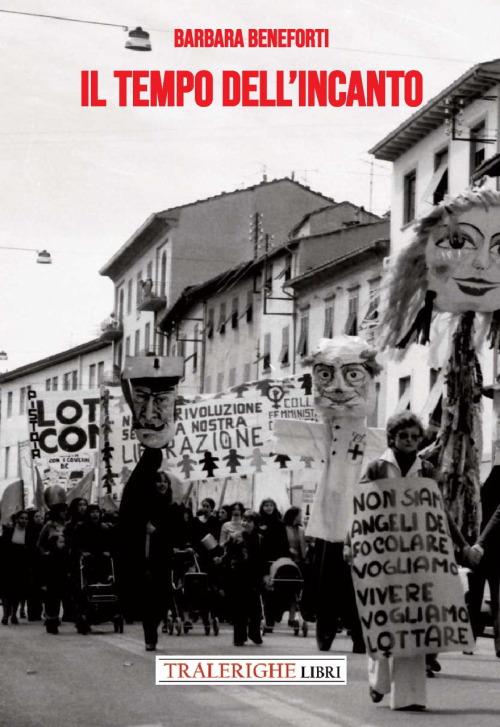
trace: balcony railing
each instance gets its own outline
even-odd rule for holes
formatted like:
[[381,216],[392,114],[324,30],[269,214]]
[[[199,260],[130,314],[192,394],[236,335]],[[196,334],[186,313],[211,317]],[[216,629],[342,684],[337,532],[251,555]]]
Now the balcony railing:
[[115,314],[111,314],[110,316],[101,323],[101,338],[106,341],[113,342],[117,341],[121,339],[123,335],[123,326],[120,320],[116,318]]
[[157,312],[166,306],[167,300],[165,295],[160,293],[160,291],[156,289],[151,279],[146,279],[148,280],[142,281],[139,299],[137,306],[137,311],[148,311]]

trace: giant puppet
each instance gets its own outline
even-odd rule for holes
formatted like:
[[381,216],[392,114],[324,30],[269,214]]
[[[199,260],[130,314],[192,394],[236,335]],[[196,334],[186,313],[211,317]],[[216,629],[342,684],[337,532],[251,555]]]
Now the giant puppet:
[[[122,386],[125,398],[132,412],[134,430],[139,441],[145,448],[123,490],[119,513],[120,539],[120,582],[126,617],[134,618],[141,607],[137,602],[137,586],[142,582],[145,565],[146,527],[151,518],[156,496],[156,479],[163,460],[162,448],[174,437],[174,419],[177,384],[183,375],[183,359],[179,357],[138,356],[127,357],[122,375]],[[169,476],[170,484],[174,485],[173,478]]]
[[275,424],[276,447],[321,459],[324,464],[313,503],[306,534],[315,538],[316,622],[316,634],[319,650],[329,650],[335,636],[339,617],[351,627],[354,652],[364,651],[361,629],[356,609],[350,571],[343,559],[343,545],[351,523],[354,488],[360,478],[362,461],[367,449],[373,454],[377,451],[378,441],[370,442],[365,418],[375,404],[374,379],[382,369],[376,359],[376,351],[361,337],[341,335],[330,339],[322,338],[310,357],[315,391],[314,402],[321,419],[319,423],[305,423],[278,419]]
[[435,316],[447,312],[452,333],[451,348],[445,373],[446,389],[442,406],[441,424],[436,450],[440,482],[447,509],[469,542],[476,542],[480,517],[479,472],[482,451],[481,432],[481,407],[482,377],[477,352],[486,337],[491,347],[498,349],[500,342],[500,193],[483,187],[476,187],[454,197],[445,199],[417,222],[413,241],[397,257],[388,285],[387,305],[381,324],[381,345],[403,349],[413,342],[425,344],[430,340],[431,325]]

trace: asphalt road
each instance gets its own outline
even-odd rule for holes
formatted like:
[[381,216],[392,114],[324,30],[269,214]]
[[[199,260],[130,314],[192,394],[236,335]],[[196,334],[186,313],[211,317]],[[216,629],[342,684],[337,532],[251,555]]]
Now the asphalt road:
[[[295,685],[291,686],[154,686],[154,653],[145,653],[140,625],[126,626],[124,635],[115,635],[109,625],[98,626],[90,636],[79,636],[70,624],[64,624],[58,637],[47,635],[40,624],[22,623],[18,626],[0,627],[0,727],[198,727],[381,727],[411,724],[432,727],[498,727],[500,723],[500,660],[495,657],[491,638],[480,639],[474,656],[447,654],[440,658],[444,670],[434,679],[428,681],[428,711],[424,714],[392,712],[386,704],[374,705],[368,699],[365,656],[350,654],[350,641],[340,635],[330,653],[348,654],[348,686]],[[267,637],[263,646],[233,647],[231,629],[223,626],[218,637],[203,635],[199,626],[189,635],[161,637],[157,654],[186,654],[295,655],[318,654],[313,636],[295,637],[284,627]]]

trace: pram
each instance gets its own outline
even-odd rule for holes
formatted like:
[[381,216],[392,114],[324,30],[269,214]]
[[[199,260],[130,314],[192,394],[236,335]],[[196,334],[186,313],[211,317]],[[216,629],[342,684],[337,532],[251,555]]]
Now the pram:
[[184,620],[185,611],[195,620],[200,616],[204,627],[205,634],[210,635],[212,629],[215,636],[219,634],[219,620],[210,610],[212,595],[208,574],[201,571],[198,558],[194,551],[187,553],[182,551],[174,556],[174,566],[172,572],[172,590],[171,605],[164,629],[168,634],[173,634],[174,628],[178,636],[183,632],[187,634],[193,627],[192,620]]
[[280,622],[285,611],[289,611],[295,612],[295,618],[289,622],[296,636],[301,632],[304,637],[308,635],[308,624],[302,617],[300,613],[299,606],[304,582],[301,571],[296,563],[290,558],[286,557],[282,557],[272,563],[270,567],[269,578],[272,597],[272,606],[274,618],[277,622]]
[[100,553],[96,554],[82,554],[79,561],[80,583],[79,610],[83,616],[83,630],[88,631],[88,626],[110,621],[114,624],[114,633],[123,633],[123,620],[116,588],[114,564],[112,557],[107,554]]

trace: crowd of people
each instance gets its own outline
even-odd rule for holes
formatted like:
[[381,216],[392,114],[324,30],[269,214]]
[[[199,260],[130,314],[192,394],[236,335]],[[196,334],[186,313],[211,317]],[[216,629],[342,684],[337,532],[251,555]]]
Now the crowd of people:
[[[146,646],[150,651],[156,646],[159,625],[163,622],[164,632],[173,614],[181,620],[186,633],[200,612],[234,624],[234,644],[243,645],[249,637],[254,643],[262,643],[261,614],[265,614],[265,632],[271,633],[279,614],[274,603],[269,572],[272,563],[284,558],[295,563],[300,571],[304,570],[307,554],[307,546],[300,508],[290,507],[282,517],[274,500],[264,499],[257,512],[249,510],[240,502],[222,506],[216,511],[212,498],[205,498],[195,516],[188,506],[172,504],[168,476],[158,471],[155,484],[157,498],[145,528],[144,560],[141,579],[132,584],[134,588],[121,587],[120,577],[115,587],[127,622],[142,620]],[[22,510],[13,515],[9,524],[3,526],[0,538],[0,595],[3,608],[2,625],[18,625],[20,620],[43,621],[48,634],[57,634],[62,621],[73,622],[80,634],[90,633],[91,625],[81,575],[82,558],[89,556],[112,559],[116,573],[128,567],[120,548],[120,529],[118,513],[105,512],[81,497],[69,503],[56,503],[45,513],[34,509]],[[188,572],[207,575],[203,597],[206,602],[194,605],[184,598],[182,584]],[[289,609],[289,625],[296,626],[295,603]]]

